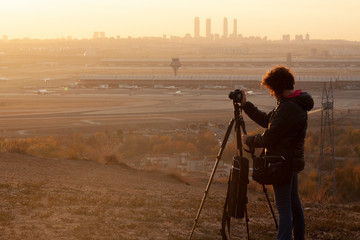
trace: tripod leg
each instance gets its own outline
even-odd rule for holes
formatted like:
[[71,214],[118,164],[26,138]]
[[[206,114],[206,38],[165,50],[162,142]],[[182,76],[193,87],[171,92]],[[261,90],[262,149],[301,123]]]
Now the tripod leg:
[[[227,208],[229,196],[229,190],[230,189],[228,189],[224,205],[223,211],[222,222],[222,226],[220,230],[222,237],[223,240],[228,240],[228,238],[226,234],[226,224],[228,227],[228,233],[230,236],[230,218],[227,213]],[[228,187],[229,188],[229,184]]]
[[228,126],[224,139],[220,148],[218,154],[216,158],[216,162],[215,163],[210,177],[206,188],[201,202],[200,206],[198,210],[197,215],[194,221],[193,227],[189,237],[189,240],[191,240],[193,234],[201,212],[207,195],[209,191],[211,184],[212,181],[214,177],[217,167],[222,155],[229,137],[234,123],[235,119],[231,119]]
[[249,221],[247,207],[245,207],[246,222],[247,237],[248,240],[250,240],[249,227]]
[[273,210],[272,206],[270,202],[270,200],[267,193],[267,189],[266,189],[265,185],[261,185],[263,186],[263,192],[265,193],[269,207],[271,211],[276,227],[277,230],[278,228],[278,224]]

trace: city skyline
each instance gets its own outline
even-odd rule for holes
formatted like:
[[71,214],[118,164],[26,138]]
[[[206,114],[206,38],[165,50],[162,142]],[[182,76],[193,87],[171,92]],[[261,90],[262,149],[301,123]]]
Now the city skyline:
[[232,33],[232,20],[237,19],[237,33],[246,36],[254,36],[267,37],[271,40],[281,40],[284,33],[293,36],[300,34],[308,34],[314,39],[324,39],[328,40],[339,39],[354,41],[360,41],[360,33],[357,29],[360,22],[360,16],[357,11],[360,7],[360,1],[350,0],[343,2],[330,0],[325,3],[320,0],[305,0],[300,2],[280,0],[267,1],[263,0],[248,1],[242,0],[209,1],[199,0],[195,2],[187,0],[180,2],[172,0],[163,1],[159,0],[148,1],[144,0],[123,1],[107,0],[100,1],[90,0],[61,0],[44,1],[40,0],[7,0],[0,3],[0,36],[7,35],[9,39],[28,37],[38,39],[52,39],[70,36],[74,38],[91,38],[94,32],[105,32],[107,36],[125,38],[129,36],[136,37],[144,37],[148,36],[161,37],[165,34],[169,36],[178,36],[182,37],[189,33],[194,38],[194,17],[200,17],[200,36],[206,36],[206,19],[211,19],[211,33],[223,36],[224,18],[227,18],[228,34]]

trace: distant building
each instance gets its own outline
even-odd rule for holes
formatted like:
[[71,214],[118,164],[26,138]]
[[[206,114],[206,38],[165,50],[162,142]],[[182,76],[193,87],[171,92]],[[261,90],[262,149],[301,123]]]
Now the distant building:
[[184,39],[191,39],[191,34],[190,33],[186,33],[184,37]]
[[177,167],[180,163],[180,158],[175,156],[162,155],[159,155],[155,156],[148,156],[146,161],[143,161],[141,164],[142,167],[149,166],[155,166],[159,167],[172,169],[176,169]]
[[93,39],[105,39],[105,32],[94,32],[93,37]]
[[200,21],[199,17],[195,17],[194,24],[194,38],[200,38]]
[[233,37],[235,37],[236,38],[238,33],[237,32],[237,19],[234,19],[233,26]]
[[312,48],[311,50],[310,48],[310,56],[316,56],[317,54],[317,49],[316,48]]
[[288,34],[282,36],[282,41],[286,42],[290,42],[290,35]]
[[93,39],[99,39],[99,32],[94,32],[93,37]]
[[226,18],[224,18],[223,23],[223,36],[221,37],[225,38],[228,38],[228,19]]
[[287,53],[287,58],[286,62],[288,67],[291,67],[292,59],[292,54],[291,53]]
[[201,172],[205,170],[204,167],[205,169],[205,163],[204,159],[189,159],[191,160],[187,161],[187,171],[190,172]]
[[[218,167],[214,175],[214,178],[217,179],[221,178],[225,178],[229,177],[230,169],[226,166],[218,166]],[[208,172],[209,177],[211,173],[212,172]]]
[[211,26],[211,19],[209,18],[207,19],[206,20],[206,38],[208,39],[212,39]]
[[173,155],[167,155],[163,154],[157,155],[150,155],[145,158],[147,159],[142,160],[140,164],[141,167],[146,167],[153,166],[162,168],[175,169],[188,172],[203,172],[208,170],[208,163],[205,158],[195,158],[188,153],[184,152],[185,153],[177,153]]
[[[216,170],[215,173],[214,177],[215,179],[227,177],[229,176],[232,165],[233,164],[222,162],[224,161],[220,161]],[[215,156],[209,157],[209,156],[204,158],[205,170],[208,176],[210,176],[214,167],[214,164],[216,160],[216,158]]]
[[86,57],[91,56],[96,56],[97,54],[96,50],[94,49],[88,49],[84,52],[83,56],[88,56]]
[[295,41],[296,41],[300,42],[304,40],[303,35],[299,34],[301,35],[295,35]]
[[305,39],[307,41],[311,40],[310,39],[310,35],[308,34],[306,34]]
[[8,40],[8,36],[7,35],[3,35],[2,39],[3,41],[7,41]]

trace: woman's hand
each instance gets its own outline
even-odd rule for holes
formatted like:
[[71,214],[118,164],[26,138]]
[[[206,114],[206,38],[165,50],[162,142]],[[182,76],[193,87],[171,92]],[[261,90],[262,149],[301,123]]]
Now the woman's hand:
[[242,97],[241,102],[241,107],[243,107],[246,103],[246,94],[244,90],[241,90]]
[[245,144],[246,144],[246,141],[248,137],[249,136],[244,134],[240,137],[242,137],[242,143]]

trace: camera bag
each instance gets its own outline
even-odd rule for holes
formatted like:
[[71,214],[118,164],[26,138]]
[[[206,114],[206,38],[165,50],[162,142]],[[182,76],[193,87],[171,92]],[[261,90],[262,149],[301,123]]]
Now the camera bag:
[[233,159],[232,168],[230,174],[228,189],[229,194],[228,203],[228,207],[227,212],[229,217],[239,218],[243,218],[245,212],[247,201],[247,186],[249,182],[248,176],[249,172],[249,161],[246,157],[236,156]]
[[263,156],[257,157],[253,156],[253,168],[252,179],[261,184],[266,185],[274,184],[276,185],[289,183],[291,176],[292,172],[287,162],[283,156]]

